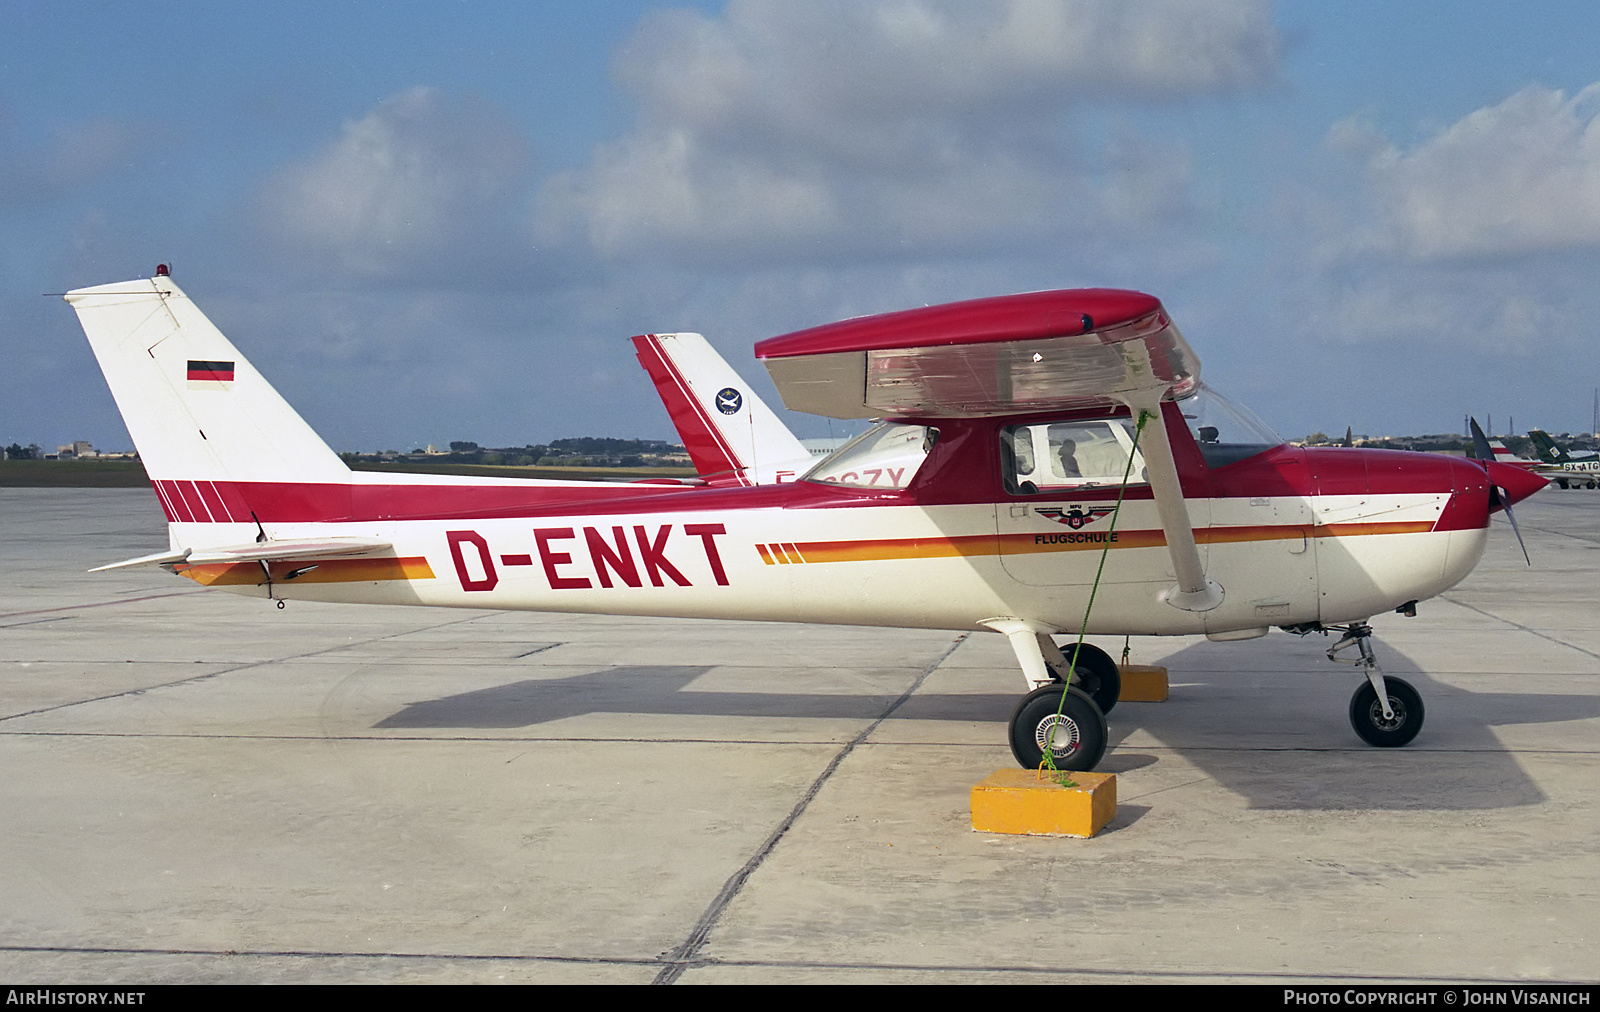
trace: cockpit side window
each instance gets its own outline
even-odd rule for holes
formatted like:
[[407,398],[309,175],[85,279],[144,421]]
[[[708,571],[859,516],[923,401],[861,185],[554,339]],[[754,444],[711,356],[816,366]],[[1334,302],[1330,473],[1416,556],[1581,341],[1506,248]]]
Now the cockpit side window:
[[1034,495],[1094,487],[1119,485],[1128,469],[1129,453],[1135,454],[1129,484],[1141,484],[1146,481],[1142,456],[1134,447],[1132,422],[1126,417],[1021,424],[1004,427],[1000,432],[1002,483],[1011,494]]

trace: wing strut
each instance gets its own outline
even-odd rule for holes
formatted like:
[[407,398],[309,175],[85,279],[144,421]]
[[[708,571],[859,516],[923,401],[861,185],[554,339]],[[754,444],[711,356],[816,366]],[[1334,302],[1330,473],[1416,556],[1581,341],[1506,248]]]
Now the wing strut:
[[1140,390],[1127,395],[1125,401],[1136,416],[1140,412],[1150,412],[1152,423],[1147,425],[1141,442],[1148,477],[1178,583],[1164,594],[1164,598],[1168,604],[1185,611],[1204,612],[1217,607],[1223,600],[1224,592],[1221,586],[1206,578],[1188,514],[1162,412],[1160,390]]

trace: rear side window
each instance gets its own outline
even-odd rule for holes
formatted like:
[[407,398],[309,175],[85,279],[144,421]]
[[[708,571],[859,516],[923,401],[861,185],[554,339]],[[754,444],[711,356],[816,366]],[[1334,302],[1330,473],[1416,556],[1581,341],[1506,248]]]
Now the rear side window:
[[1002,480],[1008,492],[1028,495],[1120,484],[1128,467],[1130,452],[1134,457],[1129,484],[1145,483],[1143,457],[1134,449],[1132,420],[1121,417],[1115,418],[1061,421],[1009,426],[1000,430]]

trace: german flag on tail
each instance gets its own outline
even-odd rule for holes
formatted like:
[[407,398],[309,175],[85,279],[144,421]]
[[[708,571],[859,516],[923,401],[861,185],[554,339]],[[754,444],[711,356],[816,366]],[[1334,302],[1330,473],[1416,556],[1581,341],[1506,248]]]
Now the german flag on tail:
[[231,361],[197,360],[187,360],[187,379],[189,389],[227,389],[234,379],[235,362]]

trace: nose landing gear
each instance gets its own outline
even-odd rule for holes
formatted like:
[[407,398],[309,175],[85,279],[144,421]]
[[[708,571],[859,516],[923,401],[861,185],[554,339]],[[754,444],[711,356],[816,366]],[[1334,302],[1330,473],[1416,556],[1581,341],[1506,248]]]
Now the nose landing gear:
[[[1399,747],[1413,740],[1422,727],[1425,710],[1420,694],[1404,679],[1385,676],[1377,662],[1370,644],[1371,627],[1363,621],[1325,628],[1344,631],[1344,636],[1327,651],[1328,659],[1337,662],[1354,664],[1364,669],[1367,681],[1357,689],[1350,702],[1349,716],[1353,729],[1366,743],[1379,747]],[[1347,659],[1337,655],[1350,646],[1358,647],[1359,657]]]

